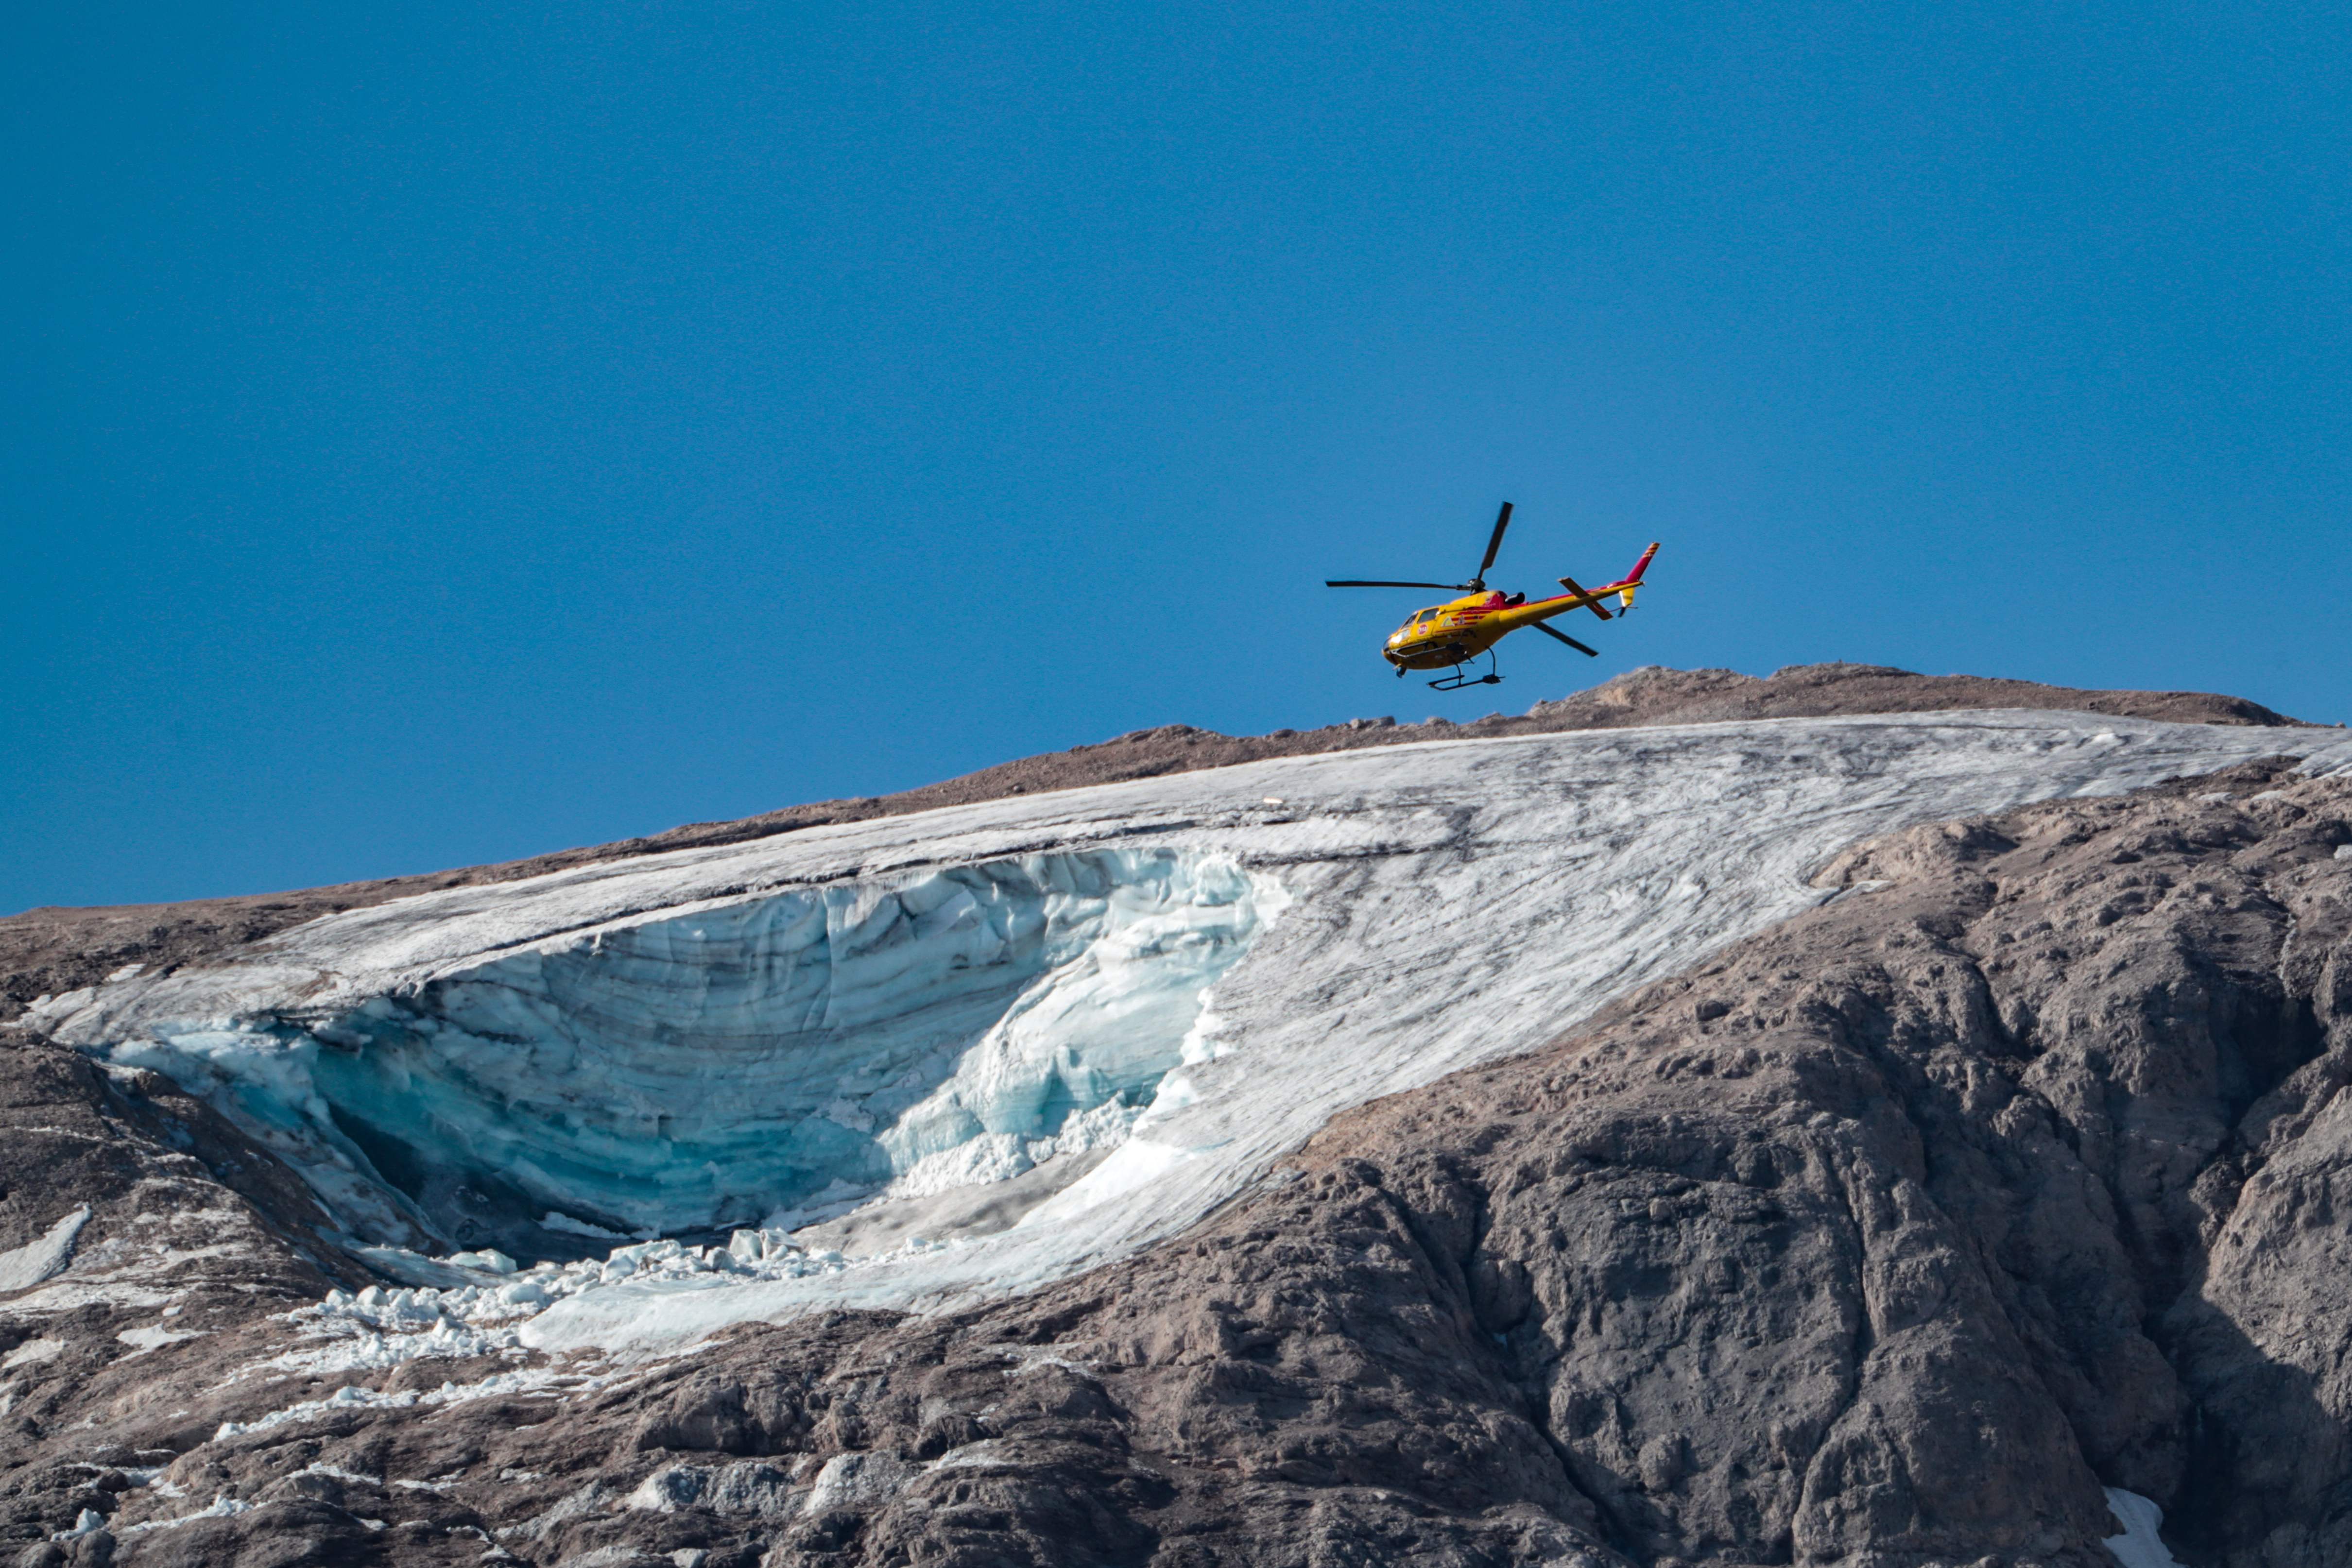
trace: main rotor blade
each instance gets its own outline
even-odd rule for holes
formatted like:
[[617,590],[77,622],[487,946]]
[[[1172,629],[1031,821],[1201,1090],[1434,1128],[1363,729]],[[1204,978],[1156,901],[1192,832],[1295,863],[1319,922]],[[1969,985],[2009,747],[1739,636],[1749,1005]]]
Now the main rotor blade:
[[1580,597],[1587,597],[1589,601],[1585,607],[1590,609],[1604,622],[1612,619],[1611,612],[1601,606],[1598,598],[1590,598],[1582,588],[1570,578],[1564,576],[1556,580],[1571,593]]
[[1493,565],[1496,559],[1511,516],[1512,503],[1503,503],[1484,557],[1474,580],[1477,585],[1483,586],[1486,573]]
[[1532,623],[1535,629],[1589,656],[1599,657],[1597,651],[1538,621]]
[[1326,586],[1339,588],[1368,587],[1381,588],[1416,588],[1460,591],[1473,586],[1465,584],[1449,584],[1434,582],[1358,580],[1327,580]]

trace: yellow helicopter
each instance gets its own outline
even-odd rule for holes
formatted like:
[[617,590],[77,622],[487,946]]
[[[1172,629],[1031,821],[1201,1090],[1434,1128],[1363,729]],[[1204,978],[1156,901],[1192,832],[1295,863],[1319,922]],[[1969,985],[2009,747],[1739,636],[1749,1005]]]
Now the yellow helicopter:
[[[1476,575],[1467,582],[1452,584],[1432,582],[1327,579],[1327,586],[1338,588],[1429,588],[1464,591],[1464,596],[1415,612],[1387,640],[1382,653],[1401,679],[1408,670],[1451,669],[1449,674],[1428,684],[1435,690],[1451,691],[1473,685],[1498,684],[1502,677],[1494,671],[1493,646],[1510,632],[1528,625],[1586,655],[1597,656],[1597,651],[1544,623],[1549,618],[1577,609],[1589,609],[1604,622],[1613,617],[1601,601],[1614,593],[1622,612],[1633,608],[1634,594],[1659,547],[1653,541],[1626,578],[1589,591],[1566,576],[1557,579],[1568,593],[1538,601],[1487,591],[1484,577],[1496,559],[1512,515],[1512,503],[1504,502]],[[1489,673],[1475,676],[1467,674],[1469,663],[1483,653],[1489,658]]]

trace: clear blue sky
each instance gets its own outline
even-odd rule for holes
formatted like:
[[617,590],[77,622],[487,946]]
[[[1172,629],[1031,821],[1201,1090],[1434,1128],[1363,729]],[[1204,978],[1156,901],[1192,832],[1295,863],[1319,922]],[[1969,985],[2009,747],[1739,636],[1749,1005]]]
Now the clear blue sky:
[[[198,4],[16,10],[0,52],[5,221],[0,427],[0,909],[257,891],[503,858],[830,796],[877,793],[1166,721],[1246,733],[1368,715],[1511,711],[1644,663],[1748,670],[1839,658],[2095,685],[2219,688],[2324,721],[2347,717],[2352,11],[2322,5],[229,5]],[[1504,586],[1613,573],[1662,538],[1649,604],[1624,625],[1581,629],[1603,659],[1515,638],[1498,690],[1444,697],[1390,677],[1377,643],[1417,596],[1325,591],[1325,575],[1466,575],[1501,499],[1519,507]]]

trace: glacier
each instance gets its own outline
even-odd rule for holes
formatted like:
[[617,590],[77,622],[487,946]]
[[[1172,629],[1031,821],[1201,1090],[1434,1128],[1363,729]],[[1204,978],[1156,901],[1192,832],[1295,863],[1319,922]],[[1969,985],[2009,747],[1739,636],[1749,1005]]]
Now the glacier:
[[1278,1160],[1340,1111],[1552,1040],[1612,998],[1837,894],[1808,880],[1835,852],[1874,832],[2062,796],[2107,794],[2284,752],[2318,772],[2352,768],[2343,731],[2174,726],[2084,714],[2003,711],[1733,723],[1383,746],[957,807],[436,892],[306,923],[212,966],[120,978],[36,1006],[34,1025],[116,1067],[160,1070],[208,1098],[304,1173],[358,1244],[419,1250],[499,1247],[537,1260],[520,1276],[415,1257],[415,1282],[481,1307],[520,1345],[658,1352],[740,1322],[836,1304],[930,1311],[1025,1288],[1151,1245],[1278,1170]]
[[1209,986],[1240,956],[1281,888],[1220,855],[1113,849],[1016,857],[784,893],[594,930],[493,956],[302,1023],[273,1014],[157,1029],[111,1052],[117,1065],[163,1070],[208,1095],[310,1177],[344,1221],[375,1242],[495,1247],[533,1258],[583,1249],[571,1238],[612,1240],[750,1227],[784,1228],[884,1189],[908,1195],[1000,1179],[1123,1135],[1181,1053]]

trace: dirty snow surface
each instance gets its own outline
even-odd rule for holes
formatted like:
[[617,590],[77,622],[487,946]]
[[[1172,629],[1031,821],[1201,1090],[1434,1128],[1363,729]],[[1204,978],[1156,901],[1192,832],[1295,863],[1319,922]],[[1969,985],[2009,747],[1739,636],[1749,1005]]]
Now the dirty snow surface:
[[153,1067],[202,1092],[305,1173],[372,1259],[415,1287],[392,1302],[329,1303],[372,1348],[411,1310],[454,1333],[541,1346],[660,1349],[742,1321],[830,1305],[931,1309],[1019,1290],[1150,1245],[1257,1180],[1336,1113],[1479,1061],[1542,1046],[1612,997],[1830,897],[1807,880],[1840,847],[1896,827],[2069,795],[2106,794],[2287,750],[2328,771],[2352,765],[2343,731],[2174,726],[2058,712],[1754,722],[1381,747],[943,810],[440,892],[321,919],[267,940],[224,967],[121,979],[37,1006],[39,1025],[121,1067]]

